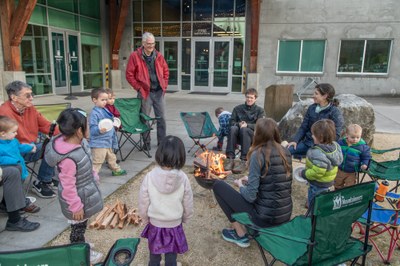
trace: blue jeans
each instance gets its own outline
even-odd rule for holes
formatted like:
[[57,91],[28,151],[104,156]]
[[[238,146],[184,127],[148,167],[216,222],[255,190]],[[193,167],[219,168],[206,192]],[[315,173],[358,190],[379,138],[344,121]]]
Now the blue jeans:
[[[157,120],[157,144],[160,144],[163,139],[165,138],[166,134],[166,127],[165,108],[165,104],[164,93],[162,89],[155,91],[151,91],[147,99],[144,99],[142,95],[138,92],[138,98],[142,99],[141,112],[149,116],[151,115],[151,108],[153,107],[155,117],[160,117]],[[143,137],[146,142],[146,144],[150,144],[150,130],[149,132],[143,133]]]
[[[41,164],[39,168],[38,177],[37,177],[39,181],[47,183],[51,182],[53,177],[55,173],[54,171],[54,167],[50,167],[45,160],[45,158],[43,158],[41,162]],[[36,147],[36,152],[34,153],[28,153],[24,155],[24,158],[26,162],[34,162],[39,160],[41,156],[42,152],[42,147],[43,143],[35,143]]]
[[297,159],[302,159],[300,158],[305,157],[307,152],[310,147],[303,142],[299,142],[295,150],[293,146],[290,146],[288,150],[289,150],[292,155]]
[[308,190],[308,204],[310,211],[312,208],[312,206],[314,198],[319,194],[325,191],[329,191],[329,187],[320,187],[310,184]]

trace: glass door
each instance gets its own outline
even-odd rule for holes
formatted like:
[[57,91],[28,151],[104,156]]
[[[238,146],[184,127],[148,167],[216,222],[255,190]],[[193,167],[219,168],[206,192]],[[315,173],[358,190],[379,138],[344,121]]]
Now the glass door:
[[210,40],[194,40],[192,44],[193,44],[194,48],[192,48],[194,59],[192,60],[193,64],[192,66],[193,70],[192,72],[195,76],[192,76],[192,82],[191,91],[210,91],[210,77],[209,73],[210,69]]
[[219,92],[231,92],[231,80],[232,58],[231,54],[232,54],[231,40],[227,39],[226,40],[222,39],[214,39],[213,46],[213,68],[212,91]]
[[231,79],[232,75],[231,71],[232,67],[232,57],[231,59],[232,50],[231,39],[219,38],[217,39],[206,40],[198,39],[194,39],[192,48],[193,52],[192,57],[193,57],[192,72],[193,73],[191,91],[209,92],[231,92]]
[[66,32],[60,32],[52,31],[51,34],[52,43],[53,71],[53,82],[56,94],[68,94],[72,89],[72,92],[77,92],[81,91],[80,73],[79,42],[78,35],[74,33]]
[[168,40],[168,38],[164,38],[163,41],[163,55],[168,65],[169,71],[169,79],[168,90],[177,91],[179,90],[180,79],[180,75],[178,71],[180,64],[180,59],[178,51],[180,51],[180,41],[172,40]]

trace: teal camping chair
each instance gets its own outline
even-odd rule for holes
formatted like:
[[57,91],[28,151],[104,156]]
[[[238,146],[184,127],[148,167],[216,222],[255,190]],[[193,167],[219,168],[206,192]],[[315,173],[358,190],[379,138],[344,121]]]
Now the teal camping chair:
[[[119,151],[122,161],[126,160],[127,157],[135,150],[141,151],[145,153],[149,159],[151,156],[149,150],[144,148],[150,136],[150,132],[152,129],[152,125],[156,120],[158,118],[152,118],[148,116],[141,112],[141,99],[137,98],[120,98],[115,100],[115,106],[121,114],[120,118],[122,125],[121,129],[119,129],[119,135],[118,139]],[[123,146],[128,143],[130,143],[133,145],[129,152],[124,156],[122,154],[122,150]],[[139,137],[136,141],[134,138],[135,135]]]
[[[38,265],[59,266],[90,266],[90,246],[86,243],[76,243],[64,245],[26,250],[0,252],[0,266],[14,266],[19,265],[34,266]],[[104,262],[96,264],[95,266],[130,266],[136,254],[137,248],[140,242],[140,238],[125,238],[123,239],[118,239],[110,249]]]
[[[187,132],[189,136],[194,142],[193,146],[188,150],[189,154],[197,144],[198,147],[195,153],[201,149],[206,152],[207,148],[207,145],[213,141],[218,135],[218,131],[215,127],[208,112],[181,112],[180,115],[185,127]],[[205,139],[208,138],[213,138],[205,144],[201,144],[200,141],[201,139]]]
[[[390,191],[393,192],[393,191],[397,193],[398,189],[400,186],[400,153],[396,160],[381,161],[377,161],[373,159],[370,160],[367,170],[363,172],[363,175],[360,182],[362,182],[366,175],[370,176],[372,180],[379,181],[385,180],[392,181],[393,185]],[[383,154],[400,150],[400,146],[395,148],[380,150],[371,148],[371,154]]]
[[[288,265],[324,265],[328,266],[335,265],[351,260],[353,266],[361,255],[363,256],[362,265],[364,265],[367,253],[372,249],[368,242],[368,231],[371,212],[372,201],[374,196],[375,182],[368,182],[330,192],[320,194],[315,198],[314,207],[309,216],[298,216],[288,222],[278,226],[266,228],[261,228],[254,225],[247,213],[238,213],[231,215],[236,221],[246,226],[250,237],[256,241],[261,252],[265,265],[273,265],[276,261],[280,261]],[[352,223],[356,221],[368,209],[367,226],[366,235],[363,242],[355,238],[351,237],[352,231]],[[273,261],[269,264],[264,253],[264,249],[273,256]]]

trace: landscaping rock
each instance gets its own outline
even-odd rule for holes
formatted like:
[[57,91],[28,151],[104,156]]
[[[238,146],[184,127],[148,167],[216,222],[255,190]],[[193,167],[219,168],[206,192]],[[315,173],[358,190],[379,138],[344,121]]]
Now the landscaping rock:
[[[373,107],[372,105],[362,98],[352,94],[341,94],[336,97],[340,103],[339,107],[343,114],[346,126],[352,123],[359,124],[363,129],[362,138],[371,146],[373,143],[373,135],[375,132],[375,117]],[[279,122],[279,127],[282,139],[290,141],[302,123],[304,116],[309,106],[314,103],[312,99],[306,99],[306,100],[298,102],[293,106]]]

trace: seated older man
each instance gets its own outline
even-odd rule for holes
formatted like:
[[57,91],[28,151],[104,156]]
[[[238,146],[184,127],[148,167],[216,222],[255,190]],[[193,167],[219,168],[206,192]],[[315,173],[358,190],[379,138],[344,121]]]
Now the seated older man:
[[[5,87],[9,99],[0,106],[0,114],[15,119],[18,123],[18,129],[16,138],[22,143],[35,143],[36,145],[36,152],[27,154],[23,157],[27,162],[31,162],[39,160],[42,154],[42,142],[36,143],[37,141],[39,133],[49,134],[51,122],[39,113],[33,105],[33,95],[31,86],[21,81],[13,81]],[[52,188],[53,186],[57,186],[58,182],[53,179],[54,173],[54,168],[50,167],[43,158],[38,173],[38,180],[33,183],[32,189],[39,197],[46,198],[52,198],[56,196]],[[59,133],[58,128],[56,128],[55,134]]]
[[8,215],[8,218],[5,229],[9,231],[18,231],[27,232],[36,230],[40,225],[40,224],[36,222],[32,222],[28,221],[25,217],[21,217],[20,212],[26,205],[26,203],[23,191],[21,179],[21,170],[20,166],[15,165],[11,166],[4,166],[0,167],[0,186],[3,186],[3,190],[4,202],[6,206],[6,211]]

